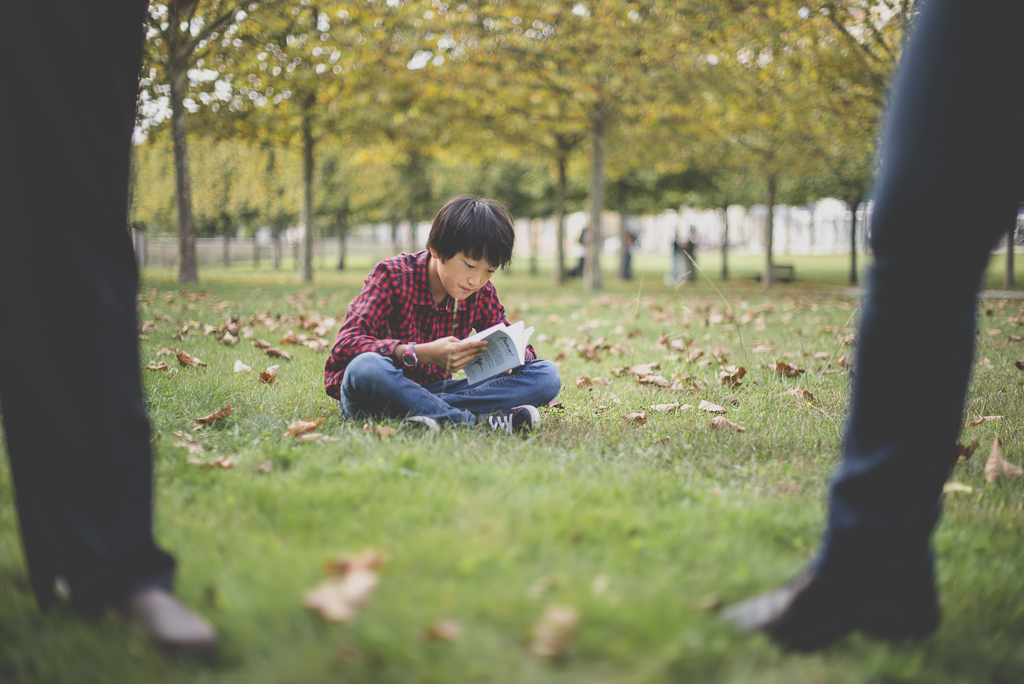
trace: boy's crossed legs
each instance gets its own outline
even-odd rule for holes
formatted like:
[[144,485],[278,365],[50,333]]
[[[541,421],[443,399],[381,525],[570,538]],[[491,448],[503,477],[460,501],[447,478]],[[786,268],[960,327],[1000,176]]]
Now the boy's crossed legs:
[[506,375],[500,375],[472,386],[465,379],[438,381],[422,386],[406,378],[390,359],[369,351],[358,356],[346,367],[342,383],[340,405],[343,415],[353,420],[367,415],[400,418],[419,416],[455,426],[475,426],[489,415],[506,413],[523,406],[535,407],[545,405],[556,397],[562,385],[557,367],[547,360],[534,360]]

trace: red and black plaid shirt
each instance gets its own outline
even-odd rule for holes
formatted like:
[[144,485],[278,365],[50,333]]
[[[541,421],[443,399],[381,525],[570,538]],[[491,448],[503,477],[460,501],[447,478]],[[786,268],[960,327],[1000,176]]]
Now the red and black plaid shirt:
[[[435,304],[428,287],[429,251],[422,251],[415,254],[402,254],[379,262],[371,274],[366,277],[362,292],[349,304],[345,319],[325,368],[325,388],[328,395],[338,400],[345,367],[358,355],[367,352],[374,352],[393,359],[395,347],[399,344],[430,342],[448,336],[464,339],[474,331],[483,330],[500,322],[509,324],[493,283],[489,283],[454,307],[450,297],[441,307]],[[402,370],[406,377],[422,385],[452,377],[450,373],[435,365],[421,363],[416,368]],[[527,346],[526,361],[534,360],[537,356],[532,346]]]

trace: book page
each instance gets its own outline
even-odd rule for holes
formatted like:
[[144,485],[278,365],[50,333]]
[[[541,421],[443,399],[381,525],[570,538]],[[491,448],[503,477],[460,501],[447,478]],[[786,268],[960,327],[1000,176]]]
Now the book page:
[[526,329],[523,320],[509,326],[499,323],[466,339],[471,340],[487,339],[488,346],[482,356],[464,368],[469,384],[474,384],[516,367],[524,365],[526,344],[534,329]]

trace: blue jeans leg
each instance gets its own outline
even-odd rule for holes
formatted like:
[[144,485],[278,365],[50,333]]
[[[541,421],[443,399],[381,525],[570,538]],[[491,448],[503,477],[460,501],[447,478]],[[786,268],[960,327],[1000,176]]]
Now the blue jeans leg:
[[358,355],[347,367],[342,380],[340,406],[343,414],[353,420],[368,416],[382,416],[390,418],[403,418],[411,416],[425,416],[455,425],[475,425],[477,421],[472,412],[451,405],[435,394],[409,379],[387,357],[371,352]]
[[962,424],[964,400],[973,358],[976,294],[993,242],[1012,225],[1021,188],[1021,132],[1013,103],[1020,86],[1021,58],[1011,36],[1022,10],[1013,8],[997,19],[979,12],[972,3],[953,0],[931,0],[922,11],[920,28],[909,44],[886,127],[883,162],[872,226],[875,257],[859,336],[851,412],[840,469],[832,485],[828,529],[816,566],[819,574],[848,586],[915,577],[930,583],[932,572],[929,538],[939,516],[941,489],[955,458],[954,444]]
[[441,381],[429,384],[426,389],[448,405],[469,411],[475,414],[487,414],[507,411],[516,406],[527,404],[535,406],[544,406],[556,397],[562,386],[557,366],[547,360],[534,360],[515,370],[509,375],[501,375],[471,386],[465,380]]

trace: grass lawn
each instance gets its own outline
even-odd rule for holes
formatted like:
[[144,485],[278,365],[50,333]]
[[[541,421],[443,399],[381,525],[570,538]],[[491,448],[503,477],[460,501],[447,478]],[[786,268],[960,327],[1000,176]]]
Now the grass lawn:
[[[223,637],[222,658],[210,667],[167,657],[111,616],[99,622],[82,621],[62,605],[43,615],[34,606],[23,565],[8,461],[0,457],[0,682],[236,682],[240,683],[415,682],[1024,682],[1024,481],[985,485],[981,470],[997,435],[1010,462],[1024,462],[1020,415],[1024,376],[1013,364],[1024,352],[1019,321],[1024,300],[984,300],[979,317],[978,360],[966,415],[1003,415],[1004,420],[964,429],[963,441],[980,438],[980,451],[950,476],[974,490],[950,495],[935,541],[945,618],[937,634],[921,642],[888,646],[856,634],[813,656],[786,656],[762,637],[736,635],[718,621],[717,606],[775,586],[797,574],[812,556],[822,531],[828,478],[836,465],[850,389],[839,358],[852,359],[859,300],[846,295],[847,257],[779,257],[796,266],[799,280],[764,293],[751,281],[761,258],[737,255],[731,262],[735,279],[669,289],[662,282],[666,259],[638,258],[636,280],[623,284],[608,274],[605,293],[586,294],[578,281],[557,289],[546,274],[531,278],[524,259],[494,279],[509,314],[535,326],[538,354],[561,364],[563,409],[542,409],[543,429],[528,438],[512,438],[480,429],[381,438],[343,420],[321,387],[325,352],[278,343],[290,329],[301,334],[299,316],[339,317],[372,264],[355,259],[343,274],[323,267],[312,286],[298,284],[295,270],[206,267],[199,285],[182,288],[169,270],[147,270],[139,303],[139,322],[154,321],[141,344],[144,366],[167,360],[177,372],[143,371],[154,435],[157,539],[178,557],[178,595],[212,619]],[[323,581],[326,559],[373,548],[386,556],[376,593],[350,624],[331,623],[302,607],[303,594]],[[562,655],[545,661],[529,653],[534,626],[552,606],[569,606],[579,614],[579,628]],[[238,315],[255,335],[291,352],[292,360],[270,359],[247,338],[230,347],[203,331]],[[656,361],[664,378],[689,375],[705,387],[675,392],[611,370]],[[708,414],[693,408],[660,413],[652,405],[717,402],[745,432],[712,428]],[[299,443],[283,434],[292,420],[323,418],[327,442]],[[741,386],[730,388],[720,383],[714,353],[748,369]],[[451,641],[427,639],[426,630],[443,618],[458,622],[462,635]],[[254,374],[232,372],[237,359],[257,370],[281,364],[275,384],[260,384]],[[231,403],[234,414],[204,429],[191,430],[193,421]],[[185,350],[209,365],[183,368],[163,348]],[[776,360],[807,369],[791,379],[775,374]],[[175,431],[189,431],[204,453],[190,454]],[[59,410],[74,410],[75,397],[55,401],[54,429],[60,429]],[[188,461],[230,458],[234,467],[210,469]],[[996,256],[988,282],[1000,288],[1002,256]],[[699,255],[709,274],[719,272],[714,253]],[[810,391],[812,401],[786,393],[795,387]],[[643,411],[647,423],[630,422],[624,415]],[[908,367],[908,387],[916,374],[940,371]],[[581,376],[608,382],[578,387]],[[172,336],[193,320],[182,340]]]

